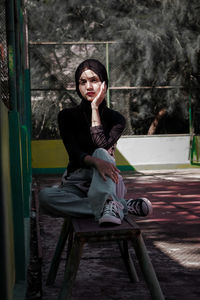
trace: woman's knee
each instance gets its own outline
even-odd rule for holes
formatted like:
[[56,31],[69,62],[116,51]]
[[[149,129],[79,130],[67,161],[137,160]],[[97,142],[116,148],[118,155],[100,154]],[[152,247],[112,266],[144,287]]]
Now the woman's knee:
[[114,163],[112,156],[110,155],[106,149],[102,148],[98,148],[93,152],[93,156],[104,160],[109,161],[113,163]]
[[98,148],[93,152],[93,156],[97,156],[96,157],[100,155],[106,154],[107,152],[108,151],[103,148]]
[[53,188],[49,187],[50,188],[45,188],[40,191],[39,194],[39,201],[40,205],[44,206],[49,204],[54,201],[54,200],[57,196],[58,192],[57,194],[57,188]]
[[39,195],[39,200],[40,204],[47,203],[48,201],[49,196],[48,189],[50,188],[47,188],[43,189],[40,191],[38,197]]

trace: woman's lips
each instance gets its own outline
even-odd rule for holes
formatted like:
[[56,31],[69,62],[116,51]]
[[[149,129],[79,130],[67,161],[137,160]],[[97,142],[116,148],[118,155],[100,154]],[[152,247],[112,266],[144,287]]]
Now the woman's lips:
[[88,91],[87,96],[94,96],[96,94],[93,92],[89,92]]

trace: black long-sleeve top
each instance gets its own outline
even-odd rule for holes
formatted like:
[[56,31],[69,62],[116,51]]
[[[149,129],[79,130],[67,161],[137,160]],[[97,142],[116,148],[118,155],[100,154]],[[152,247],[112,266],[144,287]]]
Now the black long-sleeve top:
[[86,167],[84,164],[84,157],[87,155],[92,155],[95,149],[100,148],[108,149],[114,145],[117,141],[121,135],[125,127],[125,118],[118,112],[108,108],[104,99],[99,107],[99,111],[101,120],[101,125],[97,126],[91,127],[91,103],[88,101],[83,99],[80,105],[76,106],[77,107],[62,110],[58,115],[58,123],[61,137],[68,153],[69,159],[69,163],[67,167],[68,175],[77,169],[82,167]]

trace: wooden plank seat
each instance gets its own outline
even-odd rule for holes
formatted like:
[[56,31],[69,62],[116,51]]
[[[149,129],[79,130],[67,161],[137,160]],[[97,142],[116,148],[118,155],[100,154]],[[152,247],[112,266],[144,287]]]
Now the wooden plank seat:
[[120,249],[121,255],[131,281],[135,283],[139,281],[131,256],[129,252],[128,241],[131,241],[142,272],[153,299],[160,300],[165,299],[162,292],[144,242],[140,228],[135,222],[133,216],[128,215],[123,221],[121,225],[115,226],[101,226],[92,218],[68,218],[64,221],[59,239],[49,272],[47,279],[47,285],[52,285],[55,280],[62,252],[66,242],[68,239],[68,246],[66,264],[63,284],[59,296],[59,300],[70,300],[73,284],[75,280],[79,265],[83,248],[85,243],[96,242],[111,242],[116,241],[118,244]]

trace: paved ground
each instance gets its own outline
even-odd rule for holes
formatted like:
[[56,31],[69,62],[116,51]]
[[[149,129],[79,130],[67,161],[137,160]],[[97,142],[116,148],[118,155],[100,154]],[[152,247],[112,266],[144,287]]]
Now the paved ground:
[[[192,168],[190,169],[142,171],[138,173],[132,173],[124,174],[124,179],[128,189],[128,198],[143,196],[148,198],[152,201],[154,209],[153,213],[149,219],[137,219],[137,222],[142,230],[146,245],[162,289],[166,299],[196,300],[200,298],[200,185],[200,168]],[[111,246],[105,244],[101,245],[86,246],[84,251],[79,270],[73,290],[72,300],[106,300],[115,299],[120,300],[131,299],[146,300],[151,299],[148,290],[142,277],[136,260],[136,266],[140,279],[140,283],[132,284],[129,280],[120,257],[118,249],[115,244]],[[58,235],[62,222],[62,218],[54,218],[44,215],[39,215],[40,240],[38,241],[40,253],[42,248],[41,263],[41,282],[43,298],[39,291],[37,295],[28,296],[27,300],[33,299],[56,300],[62,283],[64,263],[65,260],[63,256],[55,284],[51,287],[46,287],[45,282],[48,270],[55,247]],[[50,176],[36,178],[37,183],[40,187],[51,186],[59,182],[58,178]]]

